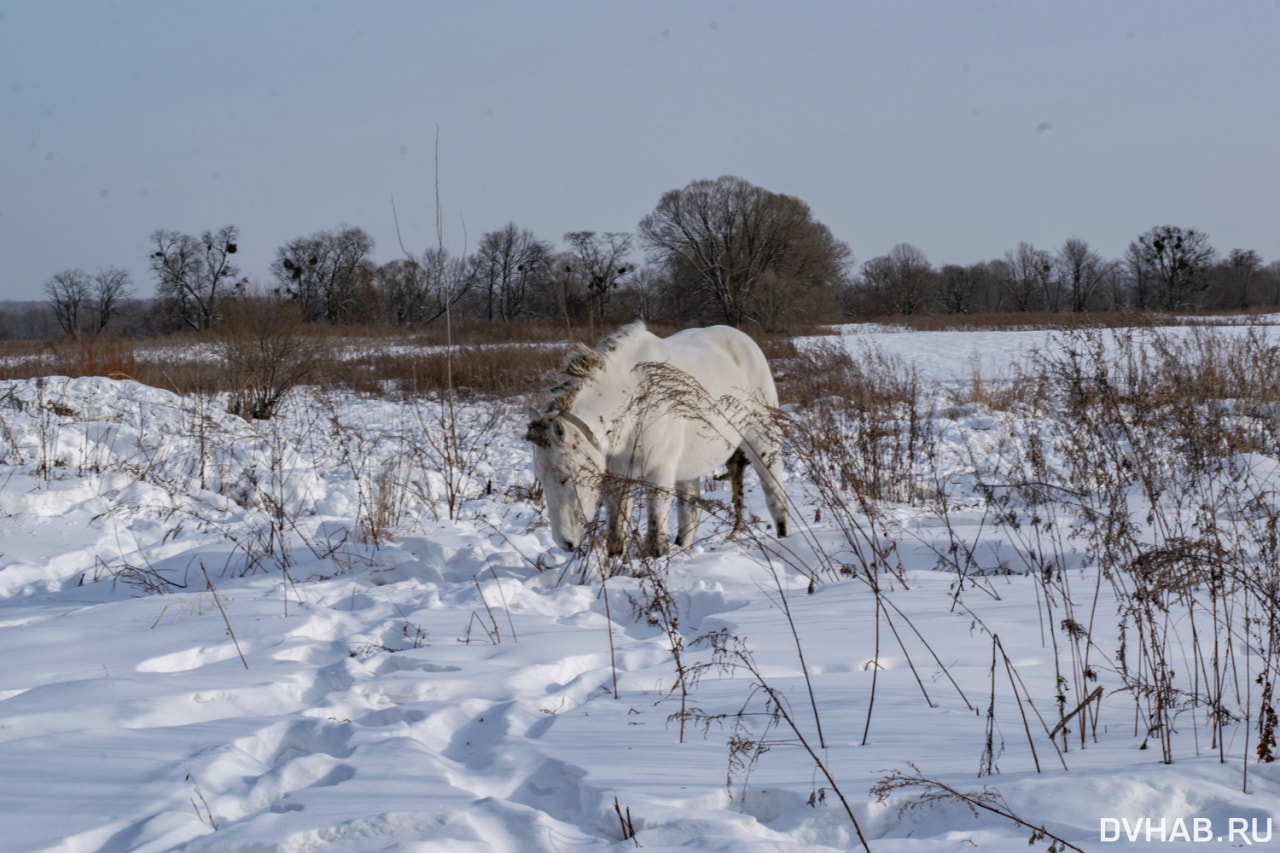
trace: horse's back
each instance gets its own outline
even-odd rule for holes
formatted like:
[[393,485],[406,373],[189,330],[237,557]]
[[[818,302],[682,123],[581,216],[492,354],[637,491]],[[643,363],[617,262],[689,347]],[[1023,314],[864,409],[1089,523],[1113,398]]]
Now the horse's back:
[[716,397],[726,394],[741,397],[752,397],[759,394],[767,405],[777,406],[777,397],[771,371],[764,353],[749,335],[733,327],[720,325],[680,331],[662,340],[669,353],[672,364],[694,376]]

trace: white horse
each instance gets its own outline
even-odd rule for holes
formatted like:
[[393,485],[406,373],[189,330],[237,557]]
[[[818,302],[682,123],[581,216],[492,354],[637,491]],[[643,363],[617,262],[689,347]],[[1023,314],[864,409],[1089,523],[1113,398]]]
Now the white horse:
[[553,397],[542,411],[531,409],[526,438],[533,443],[535,472],[543,486],[552,533],[558,545],[573,552],[580,544],[603,493],[608,529],[608,554],[623,553],[633,482],[647,490],[648,527],[646,548],[653,555],[667,552],[667,526],[673,495],[678,502],[678,546],[687,547],[694,539],[700,514],[699,478],[728,461],[740,484],[742,455],[756,469],[778,537],[787,536],[787,515],[776,414],[779,398],[764,354],[746,334],[725,326],[686,330],[662,340],[647,330],[641,321],[621,328],[593,350],[581,345],[565,364],[569,379],[553,390]]

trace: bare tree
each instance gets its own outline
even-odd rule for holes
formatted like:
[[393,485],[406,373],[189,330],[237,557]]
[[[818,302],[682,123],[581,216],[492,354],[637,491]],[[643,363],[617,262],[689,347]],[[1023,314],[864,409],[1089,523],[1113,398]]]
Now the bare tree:
[[1050,310],[1060,310],[1064,307],[1071,312],[1083,312],[1089,308],[1091,302],[1099,292],[1107,278],[1108,264],[1099,254],[1091,249],[1085,240],[1073,237],[1064,242],[1053,257],[1054,277],[1058,284],[1058,291],[1065,300],[1065,305],[1052,306]]
[[1141,309],[1157,307],[1156,290],[1153,273],[1143,259],[1142,250],[1136,242],[1130,242],[1122,262],[1124,274],[1124,289],[1132,296],[1134,307]]
[[1260,270],[1257,281],[1258,295],[1256,305],[1280,306],[1280,261],[1272,261]]
[[668,282],[660,270],[652,266],[644,265],[635,270],[630,276],[621,291],[621,296],[633,316],[649,321],[659,318],[664,312],[664,291]]
[[546,318],[553,318],[570,323],[572,319],[580,317],[587,313],[590,307],[587,281],[581,264],[573,252],[565,251],[554,254],[549,261],[543,285],[534,295],[534,300],[530,310],[534,315]]
[[105,330],[119,310],[131,287],[129,272],[116,267],[101,268],[92,276],[80,269],[67,270],[53,276],[45,285],[48,303],[62,331],[68,334],[78,334],[87,330],[96,334]]
[[588,295],[594,308],[595,317],[603,322],[610,292],[617,287],[622,276],[635,269],[625,261],[632,249],[632,237],[629,233],[609,232],[598,234],[593,231],[566,232],[563,239],[568,243],[579,274],[586,283]]
[[511,320],[527,314],[530,306],[526,303],[532,292],[541,287],[548,273],[552,254],[552,245],[536,238],[531,230],[519,228],[510,221],[505,227],[482,235],[471,261],[471,272],[482,291],[480,295],[484,301],[483,313],[487,319]]
[[91,279],[85,271],[77,268],[56,273],[44,286],[48,305],[64,334],[77,334],[82,328],[82,313],[90,296]]
[[1053,266],[1052,257],[1047,251],[1037,249],[1031,244],[1024,241],[1019,243],[1016,249],[1006,252],[1004,269],[1006,291],[1014,311],[1030,311],[1044,308]]
[[359,227],[344,227],[334,231],[319,231],[307,237],[297,238],[277,249],[277,258],[269,267],[280,285],[280,292],[300,303],[305,321],[341,324],[365,320],[370,313],[373,266],[368,257],[375,245],[373,238]]
[[911,244],[901,243],[893,247],[888,254],[871,259],[864,264],[861,279],[862,287],[870,298],[869,307],[876,313],[895,315],[911,315],[923,313],[932,295],[936,282],[936,275],[924,253]]
[[973,267],[954,264],[947,264],[942,267],[938,274],[935,295],[936,304],[942,312],[952,314],[970,314],[973,310],[978,292],[978,277]]
[[1185,229],[1175,226],[1165,225],[1151,228],[1130,245],[1128,258],[1130,266],[1143,285],[1149,283],[1153,286],[1155,302],[1159,308],[1178,309],[1197,306],[1210,282],[1206,273],[1216,254],[1206,234],[1195,229]]
[[764,320],[757,292],[768,280],[774,289],[796,291],[817,288],[833,290],[846,282],[852,257],[847,245],[833,238],[828,228],[814,219],[807,204],[797,198],[770,192],[737,177],[725,176],[715,180],[698,180],[663,195],[656,209],[639,223],[638,234],[652,262],[665,268],[669,276],[683,288],[717,307],[721,320],[735,327]]
[[374,280],[382,321],[390,323],[429,323],[444,315],[448,309],[466,295],[474,279],[467,275],[467,260],[449,256],[447,250],[429,249],[424,252],[422,259],[410,258],[397,259],[382,265],[375,271]]
[[1266,300],[1258,300],[1261,291],[1266,289],[1262,285],[1264,265],[1257,251],[1238,249],[1230,250],[1227,258],[1212,265],[1208,273],[1210,279],[1205,300],[1210,307],[1230,309],[1243,309]]
[[99,269],[92,277],[93,329],[96,334],[104,331],[119,312],[132,287],[131,277],[127,271],[113,266]]
[[151,269],[157,280],[157,294],[164,306],[170,322],[181,327],[196,330],[210,328],[219,317],[219,302],[241,272],[230,258],[237,252],[238,228],[229,224],[216,232],[206,231],[198,238],[174,231],[160,229],[151,234],[151,241],[155,247],[149,258]]
[[1130,282],[1124,263],[1120,261],[1108,261],[1105,266],[1101,284],[1098,293],[1102,310],[1114,311],[1133,307],[1135,303],[1135,295],[1129,286]]

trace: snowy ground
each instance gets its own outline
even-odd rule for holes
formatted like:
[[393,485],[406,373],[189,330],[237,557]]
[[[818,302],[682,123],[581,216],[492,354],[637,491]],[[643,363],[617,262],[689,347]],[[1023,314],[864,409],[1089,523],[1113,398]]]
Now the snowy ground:
[[[1245,725],[1231,727],[1223,765],[1200,716],[1180,717],[1173,764],[1141,745],[1133,700],[1103,665],[1100,725],[1059,755],[1027,705],[1053,723],[1055,671],[1037,585],[1017,571],[960,586],[938,563],[955,535],[1016,570],[1016,543],[990,523],[971,480],[973,461],[1002,453],[1022,426],[1006,413],[938,407],[951,528],[927,511],[889,506],[880,525],[901,572],[881,579],[901,640],[890,637],[863,580],[805,576],[831,561],[852,561],[851,547],[795,466],[788,487],[800,532],[778,547],[761,521],[752,536],[725,542],[723,521],[706,517],[697,543],[660,566],[679,621],[655,624],[639,612],[653,585],[624,574],[601,584],[597,565],[554,550],[536,502],[520,401],[463,410],[463,442],[448,452],[438,406],[299,394],[281,419],[247,425],[219,407],[125,381],[56,379],[0,383],[0,846],[7,851],[547,851],[617,849],[736,851],[852,849],[859,843],[834,781],[874,851],[1026,850],[1031,830],[952,801],[899,813],[919,791],[904,789],[880,803],[868,791],[890,772],[911,769],[967,793],[991,788],[1010,811],[1083,849],[1157,850],[1183,836],[1227,848],[1262,841],[1280,804],[1280,769],[1245,763]],[[907,333],[879,330],[846,336],[852,349],[870,344],[908,360],[939,386],[969,380],[975,357],[989,380],[1044,341],[1045,332]],[[683,705],[704,715],[681,735],[674,644],[688,667],[712,658],[694,639],[717,631],[736,639],[758,673],[704,671]],[[744,706],[752,736],[768,746],[750,766],[731,766],[728,742]],[[785,725],[767,728],[764,685],[779,694],[830,781]],[[994,633],[1026,688],[1021,705],[1002,664],[992,680]],[[994,707],[994,770],[980,778],[990,706]],[[1092,595],[1097,572],[1077,558],[1070,583]],[[1106,625],[1117,604],[1104,589],[1096,607]],[[767,518],[754,487],[750,508]]]

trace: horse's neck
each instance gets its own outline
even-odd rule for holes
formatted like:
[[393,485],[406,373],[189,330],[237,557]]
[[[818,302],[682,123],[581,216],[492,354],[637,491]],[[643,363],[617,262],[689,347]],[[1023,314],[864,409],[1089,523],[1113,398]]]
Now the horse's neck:
[[571,413],[584,422],[603,440],[603,432],[614,429],[626,405],[626,390],[617,383],[606,384],[595,382],[583,388],[570,408]]
[[616,440],[627,427],[628,419],[625,415],[635,388],[636,375],[632,369],[637,363],[662,359],[661,342],[650,334],[650,340],[631,340],[625,351],[614,352],[605,368],[582,388],[570,408],[573,414],[590,426],[603,443],[605,431],[611,432]]

